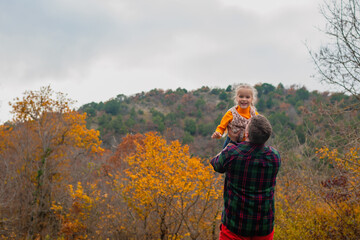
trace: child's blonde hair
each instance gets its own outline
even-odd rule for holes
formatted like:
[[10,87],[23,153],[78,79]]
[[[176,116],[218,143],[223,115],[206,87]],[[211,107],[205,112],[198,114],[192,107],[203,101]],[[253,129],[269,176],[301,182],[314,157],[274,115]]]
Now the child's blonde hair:
[[236,104],[238,104],[237,99],[238,91],[241,89],[249,89],[253,92],[252,93],[253,100],[251,104],[253,107],[256,103],[258,99],[257,98],[258,93],[255,87],[254,87],[250,85],[245,83],[240,83],[242,84],[235,85],[234,97],[233,97],[235,105]]

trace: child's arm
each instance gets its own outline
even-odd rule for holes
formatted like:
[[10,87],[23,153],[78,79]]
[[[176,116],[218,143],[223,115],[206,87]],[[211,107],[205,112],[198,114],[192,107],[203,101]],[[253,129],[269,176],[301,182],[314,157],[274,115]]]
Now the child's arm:
[[233,118],[231,111],[227,111],[225,115],[223,117],[220,123],[217,127],[215,131],[211,137],[214,138],[221,138],[221,137],[225,131],[229,122],[231,122]]

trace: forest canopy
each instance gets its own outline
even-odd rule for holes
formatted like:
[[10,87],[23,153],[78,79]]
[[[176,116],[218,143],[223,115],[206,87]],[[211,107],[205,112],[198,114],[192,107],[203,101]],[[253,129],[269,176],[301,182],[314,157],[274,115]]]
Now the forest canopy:
[[[63,93],[56,93],[49,87],[43,87],[37,91],[27,91],[22,98],[16,98],[12,104],[14,119],[0,126],[0,201],[0,238],[5,239],[129,239],[137,238],[142,239],[217,239],[222,205],[222,177],[214,173],[208,162],[222,147],[222,141],[209,138],[225,111],[234,105],[232,93],[233,86],[212,89],[205,86],[195,90],[178,89],[174,90],[155,89],[130,96],[120,95],[105,102],[84,104],[77,112],[70,105],[74,102]],[[254,86],[258,92],[259,100],[256,106],[258,111],[268,117],[273,127],[273,134],[269,143],[280,151],[283,163],[277,182],[276,201],[277,211],[275,237],[279,239],[297,239],[300,235],[309,239],[356,239],[360,224],[359,191],[360,182],[359,165],[359,122],[358,99],[354,96],[338,92],[334,93],[311,91],[302,86],[292,86],[287,88],[280,84],[276,86],[266,83]]]

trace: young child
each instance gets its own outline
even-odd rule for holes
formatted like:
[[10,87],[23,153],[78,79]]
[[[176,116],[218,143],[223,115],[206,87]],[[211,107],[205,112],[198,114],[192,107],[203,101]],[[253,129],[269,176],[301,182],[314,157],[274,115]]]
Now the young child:
[[[241,131],[240,136],[240,141],[245,141],[245,129],[249,122],[252,117],[258,114],[256,111],[254,104],[256,103],[257,99],[257,90],[250,85],[246,84],[241,84],[236,87],[235,92],[234,101],[236,105],[228,110],[217,127],[215,131],[211,137],[218,139],[222,137],[227,128],[229,128],[235,133]],[[224,144],[223,148],[225,148],[230,141],[229,137],[227,137]]]

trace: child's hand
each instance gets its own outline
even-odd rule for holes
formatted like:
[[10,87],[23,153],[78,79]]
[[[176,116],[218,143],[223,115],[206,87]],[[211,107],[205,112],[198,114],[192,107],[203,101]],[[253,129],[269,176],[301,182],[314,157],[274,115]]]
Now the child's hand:
[[217,139],[221,138],[222,134],[218,132],[215,131],[211,137],[212,138],[216,138]]

